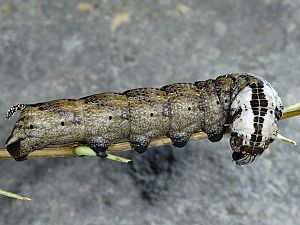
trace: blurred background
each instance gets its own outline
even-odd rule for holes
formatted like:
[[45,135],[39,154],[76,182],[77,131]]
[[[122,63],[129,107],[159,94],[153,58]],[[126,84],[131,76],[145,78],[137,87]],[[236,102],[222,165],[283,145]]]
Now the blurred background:
[[[213,78],[219,75],[234,72],[249,72],[261,75],[273,84],[286,106],[300,101],[300,1],[292,0],[225,0],[174,1],[168,0],[144,1],[118,1],[96,0],[92,1],[58,0],[53,1],[27,0],[0,1],[0,147],[4,145],[17,117],[10,121],[5,121],[5,114],[11,105],[18,103],[31,103],[60,98],[76,98],[100,92],[125,90],[140,87],[157,87],[176,82],[191,82]],[[143,156],[130,151],[120,154],[133,159],[133,166],[92,157],[60,159],[32,159],[19,163],[13,160],[0,160],[0,187],[32,198],[33,202],[24,202],[0,196],[0,224],[35,224],[93,225],[100,224],[138,225],[225,224],[299,224],[300,199],[299,148],[275,142],[271,149],[249,166],[237,167],[231,160],[231,151],[227,136],[217,143],[203,141],[189,143],[184,149],[177,149],[171,146],[149,149]],[[300,117],[280,122],[280,133],[299,142]]]

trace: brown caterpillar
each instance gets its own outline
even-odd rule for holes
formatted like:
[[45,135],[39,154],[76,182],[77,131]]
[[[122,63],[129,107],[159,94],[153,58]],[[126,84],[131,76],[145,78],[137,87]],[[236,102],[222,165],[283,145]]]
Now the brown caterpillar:
[[278,129],[277,123],[282,115],[283,107],[280,97],[270,84],[262,78],[249,74],[229,74],[205,81],[200,81],[193,83],[177,83],[168,85],[161,88],[142,88],[125,91],[124,93],[102,93],[77,99],[64,99],[32,104],[21,104],[11,107],[5,118],[10,119],[16,111],[20,110],[21,114],[6,142],[8,152],[17,161],[25,160],[28,154],[33,151],[51,145],[60,145],[78,142],[87,144],[101,157],[107,157],[105,152],[109,145],[125,140],[130,142],[135,151],[141,153],[145,152],[151,139],[164,135],[168,136],[176,147],[183,147],[194,132],[203,131],[207,134],[210,141],[215,142],[221,140],[226,127],[230,127],[231,133],[230,143],[233,151],[232,158],[239,165],[251,163],[257,156],[261,155],[268,146],[276,138]]

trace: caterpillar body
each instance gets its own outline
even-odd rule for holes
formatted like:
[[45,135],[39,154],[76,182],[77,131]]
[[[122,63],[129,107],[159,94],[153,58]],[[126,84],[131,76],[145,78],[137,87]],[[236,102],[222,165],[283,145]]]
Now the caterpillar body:
[[246,73],[244,74],[229,74],[220,76],[214,79],[192,83],[177,83],[164,86],[160,88],[140,88],[126,91],[122,93],[102,93],[77,99],[63,99],[33,104],[21,104],[11,107],[5,118],[10,119],[16,111],[20,110],[21,114],[6,142],[7,149],[11,156],[18,161],[25,160],[30,152],[52,145],[61,145],[79,142],[87,144],[101,157],[106,157],[106,149],[113,143],[128,140],[136,152],[143,153],[152,139],[164,135],[170,138],[176,147],[184,147],[193,133],[201,131],[207,133],[209,140],[213,142],[221,140],[225,129],[229,126],[231,133],[230,144],[233,151],[232,157],[238,166],[250,163],[258,156],[273,142],[277,135],[278,129],[277,123],[282,115],[283,105],[279,96],[272,86],[262,78]]

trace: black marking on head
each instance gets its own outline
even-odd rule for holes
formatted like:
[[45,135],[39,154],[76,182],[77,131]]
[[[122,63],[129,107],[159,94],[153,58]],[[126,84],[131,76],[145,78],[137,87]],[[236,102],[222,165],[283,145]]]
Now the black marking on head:
[[241,107],[239,107],[234,113],[232,116],[232,120],[236,119],[235,118],[240,116],[243,111]]
[[13,116],[15,112],[24,110],[25,109],[27,105],[25,104],[17,104],[19,105],[15,105],[10,108],[6,114],[6,119],[8,120]]
[[264,149],[265,148],[259,147],[258,148],[259,143],[258,142],[254,144],[254,147],[252,142],[252,146],[250,146],[244,145],[240,146],[240,150],[241,152],[245,152],[252,155],[261,155],[263,153]]
[[262,140],[262,136],[257,136],[256,139],[256,140],[259,144]]
[[255,134],[251,134],[251,139],[250,140],[251,142],[255,142],[256,140],[256,135]]
[[259,95],[254,92],[253,94],[252,92],[252,100],[258,100],[259,99]]
[[254,108],[258,107],[259,105],[259,100],[254,99],[256,100],[251,100],[250,103],[251,107]]
[[262,117],[254,117],[254,123],[263,123],[264,122],[264,118]]
[[236,152],[234,152],[232,153],[232,157],[233,161],[237,164],[236,165],[240,166],[249,164],[253,162],[257,156],[258,155],[244,154]]
[[278,121],[282,116],[282,110],[277,107],[275,109],[275,116]]
[[267,107],[268,105],[268,101],[266,100],[261,99],[260,102],[260,106],[263,107]]
[[[264,88],[264,82],[259,80],[257,84],[253,83],[254,84],[250,84],[250,86],[252,90],[252,98],[250,102],[251,108],[253,112],[254,116],[253,122],[254,128],[255,130],[253,134],[251,134],[251,138],[250,140],[251,146],[241,146],[240,150],[246,152],[251,155],[255,154],[256,155],[261,155],[264,150],[264,148],[259,147],[263,139],[262,135],[262,131],[264,122],[264,116],[267,114],[268,110],[268,101],[265,96],[263,86]],[[252,161],[255,159],[251,159]]]
[[251,110],[254,112],[252,113],[256,116],[259,115],[259,110],[255,108]]
[[234,152],[233,151],[232,156],[233,161],[237,161],[245,157],[245,154],[243,154],[238,152]]

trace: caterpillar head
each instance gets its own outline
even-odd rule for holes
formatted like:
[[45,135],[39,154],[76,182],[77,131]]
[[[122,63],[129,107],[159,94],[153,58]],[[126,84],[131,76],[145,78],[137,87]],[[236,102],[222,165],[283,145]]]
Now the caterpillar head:
[[230,127],[231,129],[231,133],[230,144],[233,151],[232,157],[237,165],[243,165],[248,164],[254,161],[256,157],[261,155],[269,146],[277,136],[278,130],[278,121],[282,115],[283,105],[280,98],[277,93],[270,84],[265,81],[260,80],[260,82],[256,84],[252,84],[244,88],[236,97],[232,103],[231,108],[231,114],[232,122]]
[[12,106],[5,116],[9,120],[17,110],[22,111],[11,133],[6,142],[7,149],[10,154],[15,160],[20,161],[25,159],[29,153],[35,150],[43,148],[51,144],[62,143],[68,143],[80,138],[80,130],[78,127],[81,121],[78,114],[71,112],[70,107],[72,107],[72,102],[64,108],[62,106],[53,101],[53,102],[40,103],[31,105],[19,104],[21,105]]

